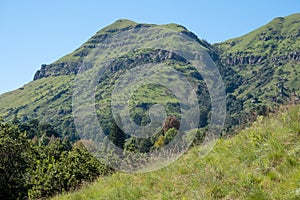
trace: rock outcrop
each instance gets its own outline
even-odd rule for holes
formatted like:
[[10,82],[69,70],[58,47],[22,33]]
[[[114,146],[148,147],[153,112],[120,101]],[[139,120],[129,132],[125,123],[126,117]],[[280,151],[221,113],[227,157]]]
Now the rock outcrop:
[[[137,65],[147,63],[160,63],[169,60],[181,62],[186,63],[187,61],[183,58],[175,53],[164,50],[156,49],[154,50],[150,50],[146,52],[138,52],[130,56],[126,55],[118,58],[111,62],[109,69],[111,72],[115,72],[121,69],[127,68],[131,68]],[[80,68],[84,67],[84,70],[87,70],[93,67],[92,63],[74,62],[62,62],[60,63],[56,63],[47,65],[45,64],[42,65],[40,70],[37,71],[34,76],[34,80],[40,79],[45,77],[54,76],[78,74],[80,69]]]
[[[82,64],[82,62],[62,62],[60,63],[55,63],[47,65],[45,64],[42,65],[40,70],[37,71],[34,76],[34,80],[40,79],[46,77],[53,76],[68,75],[77,74],[79,69]],[[90,65],[85,65],[87,67],[93,67]]]
[[275,56],[270,56],[269,58],[266,56],[261,56],[244,54],[238,55],[230,55],[226,56],[221,59],[224,64],[229,66],[244,65],[253,65],[264,64],[266,60],[269,60],[274,63],[279,65],[280,63],[281,62],[293,60],[298,61],[300,61],[300,51],[294,51],[285,55]]

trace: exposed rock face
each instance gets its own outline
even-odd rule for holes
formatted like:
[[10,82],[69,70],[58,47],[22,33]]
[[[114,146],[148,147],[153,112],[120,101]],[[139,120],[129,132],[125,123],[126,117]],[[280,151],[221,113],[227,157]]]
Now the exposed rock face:
[[[80,62],[62,62],[60,63],[56,63],[47,65],[45,64],[42,65],[40,70],[37,71],[34,76],[34,80],[40,79],[46,77],[52,76],[67,75],[77,74],[80,67],[81,67],[82,63]],[[85,65],[85,67],[90,68],[93,66],[91,65]]]
[[227,56],[222,58],[222,63],[223,63],[230,66],[241,65],[249,65],[264,64],[264,62],[268,59],[276,64],[277,64],[281,61],[285,61],[290,60],[300,61],[300,51],[293,51],[295,52],[291,52],[285,55],[277,56],[273,56],[270,58],[269,58],[266,56],[259,56],[243,54],[241,55],[233,55]]
[[[114,72],[124,68],[130,68],[136,65],[143,63],[160,63],[169,60],[177,61],[181,62],[186,63],[185,59],[175,53],[164,50],[156,49],[157,50],[152,50],[148,52],[142,53],[137,53],[133,56],[125,56],[116,59],[110,64],[109,68],[111,72]],[[72,62],[62,62],[58,63],[46,65],[42,65],[40,70],[37,71],[34,76],[34,80],[40,79],[46,77],[53,76],[78,74],[80,68],[84,67],[84,71],[85,70],[92,68],[92,63]]]
[[[51,76],[70,75],[79,73],[79,70],[82,66],[85,57],[88,56],[91,51],[96,48],[101,44],[106,42],[115,34],[119,32],[123,32],[129,30],[135,30],[135,29],[151,27],[157,25],[145,24],[138,24],[134,22],[127,20],[118,20],[113,24],[99,31],[80,47],[69,55],[73,58],[70,62],[67,57],[67,59],[61,59],[55,63],[47,65],[45,64],[41,66],[41,69],[36,72],[33,80],[41,79],[42,78]],[[174,53],[161,50],[156,50],[148,51],[148,50],[143,53],[132,55],[132,53],[130,57],[125,55],[126,59],[121,59],[117,58],[111,65],[111,71],[115,71],[133,64],[144,63],[162,62],[165,60],[171,60],[183,62],[186,62],[185,59],[179,56]],[[191,39],[196,41],[205,48],[211,56],[214,61],[218,60],[218,56],[211,45],[207,42],[198,38],[195,34],[189,31],[185,27],[178,25],[174,24],[170,24],[171,27],[170,30],[174,29],[178,34],[184,35]],[[118,48],[118,45],[122,46],[123,45],[134,43],[134,41],[128,40],[115,45],[114,48]],[[171,36],[174,32],[172,31],[165,33],[161,35],[162,38]],[[88,69],[92,67],[91,65],[84,69]],[[168,26],[166,26],[167,31]]]
[[252,56],[241,56],[243,57],[237,56],[233,56],[221,59],[223,60],[221,61],[227,65],[231,66],[243,64],[258,64],[262,63],[265,59],[267,57],[261,56],[256,56],[250,55]]
[[146,53],[139,53],[132,57],[125,57],[117,59],[111,63],[110,67],[110,71],[114,72],[124,68],[131,68],[136,65],[143,63],[161,63],[167,60],[179,61],[180,62],[186,63],[187,61],[183,58],[175,53],[164,50],[157,49]]
[[271,61],[276,63],[277,62],[281,61],[290,60],[300,61],[300,50],[299,52],[293,51],[295,52],[290,52],[289,54],[281,56],[271,58]]

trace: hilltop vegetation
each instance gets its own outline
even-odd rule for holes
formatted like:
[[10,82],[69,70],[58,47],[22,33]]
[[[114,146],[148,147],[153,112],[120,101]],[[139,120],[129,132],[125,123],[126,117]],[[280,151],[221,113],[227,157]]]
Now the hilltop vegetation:
[[139,174],[126,174],[118,172],[108,176],[99,178],[95,183],[85,186],[78,191],[58,196],[52,199],[75,199],[158,199],[288,199],[293,200],[300,199],[300,106],[287,108],[288,107],[281,108],[277,114],[272,114],[271,117],[264,117],[260,116],[256,122],[250,127],[244,130],[232,137],[220,139],[210,154],[203,158],[199,158],[199,152],[201,147],[195,146],[189,150],[189,152],[169,166],[158,171]]
[[281,55],[287,53],[291,53],[295,51],[299,50],[300,46],[299,40],[297,39],[300,35],[299,29],[300,17],[300,13],[284,17],[278,17],[274,19],[269,23],[243,36],[236,38],[230,39],[221,43],[215,45],[219,46],[221,51],[226,55],[241,53],[247,53],[264,57],[264,56]]

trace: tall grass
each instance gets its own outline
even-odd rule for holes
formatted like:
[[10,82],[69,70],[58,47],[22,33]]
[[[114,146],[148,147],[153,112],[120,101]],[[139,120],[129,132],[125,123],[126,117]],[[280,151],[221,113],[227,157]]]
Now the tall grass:
[[110,199],[108,200],[130,199],[234,199],[300,199],[300,106],[297,107],[283,108],[276,115],[267,118],[261,117],[250,127],[242,131],[238,134],[230,138],[219,140],[215,147],[209,155],[202,159],[198,158],[201,147],[197,146],[191,148],[187,153],[174,163],[158,171],[138,174],[126,174],[118,172],[106,177],[100,177],[95,183],[88,185],[77,191],[57,196],[52,199]]

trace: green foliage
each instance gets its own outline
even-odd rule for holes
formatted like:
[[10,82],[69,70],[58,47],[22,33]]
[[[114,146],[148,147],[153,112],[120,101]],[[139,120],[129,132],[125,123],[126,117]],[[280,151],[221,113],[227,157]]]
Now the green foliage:
[[154,172],[135,174],[126,174],[117,172],[110,176],[105,177],[101,177],[93,184],[85,186],[78,191],[58,196],[53,199],[135,199],[299,199],[300,195],[299,191],[300,169],[300,134],[290,124],[299,124],[300,114],[300,107],[281,108],[278,114],[268,118],[260,116],[252,126],[242,131],[238,134],[227,139],[223,138],[219,140],[213,150],[205,158],[200,158],[201,146],[196,146],[191,149],[184,155],[172,164],[160,170]]
[[152,140],[154,138],[141,138],[131,137],[127,139],[124,145],[124,150],[130,152],[136,152],[145,153],[150,152],[154,144]]
[[65,144],[63,144],[58,140],[46,146],[44,150],[45,154],[42,155],[35,160],[36,164],[33,168],[31,174],[31,178],[27,184],[31,186],[28,192],[30,198],[35,199],[41,197],[48,196],[65,191],[76,188],[83,183],[92,181],[100,175],[103,175],[107,173],[107,168],[103,166],[100,162],[89,153],[81,143],[75,144],[71,150],[68,150],[69,146]]
[[[48,124],[39,124],[38,120],[29,120],[31,125],[28,129],[28,124],[21,124],[15,116],[14,123],[19,122],[16,125],[0,122],[0,170],[1,174],[0,179],[0,199],[22,199],[26,198],[35,199],[50,196],[54,194],[79,187],[82,183],[92,181],[100,175],[106,175],[110,170],[102,164],[88,152],[80,142],[75,143],[73,147],[67,139],[63,140],[57,138],[52,134],[48,134],[54,129]],[[26,127],[28,131],[33,131],[38,134],[32,140],[27,136],[25,132],[20,131],[19,127],[23,128]],[[40,134],[40,138],[36,137]]]
[[165,133],[164,140],[165,145],[172,141],[177,134],[177,129],[175,128],[171,128]]
[[111,126],[111,127],[108,138],[110,139],[110,141],[118,147],[122,149],[124,148],[125,138],[126,140],[126,135],[120,128],[116,123],[117,122],[113,122]]
[[26,137],[25,133],[21,133],[15,125],[11,125],[1,122],[0,123],[0,175],[0,199],[15,199],[19,198],[22,199],[26,196],[27,192],[26,181],[26,176],[27,170],[29,166],[32,154],[30,144]]

